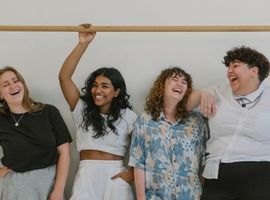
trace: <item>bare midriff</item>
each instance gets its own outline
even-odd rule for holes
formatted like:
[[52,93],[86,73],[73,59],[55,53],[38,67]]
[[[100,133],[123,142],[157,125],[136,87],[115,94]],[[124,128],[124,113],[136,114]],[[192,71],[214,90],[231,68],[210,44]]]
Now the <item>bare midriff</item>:
[[116,155],[101,151],[95,150],[83,150],[81,151],[80,152],[80,160],[123,160],[123,156],[120,156]]

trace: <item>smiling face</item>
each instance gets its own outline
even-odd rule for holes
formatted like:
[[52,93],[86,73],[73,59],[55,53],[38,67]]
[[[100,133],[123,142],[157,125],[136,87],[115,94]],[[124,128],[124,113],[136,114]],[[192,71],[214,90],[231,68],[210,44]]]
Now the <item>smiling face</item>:
[[175,100],[176,102],[177,103],[181,101],[185,95],[188,87],[187,84],[187,82],[184,76],[178,75],[173,74],[171,77],[167,78],[165,82],[164,93],[164,100]]
[[23,100],[24,94],[24,86],[22,82],[21,82],[13,71],[7,71],[0,75],[0,98],[5,100],[9,107],[13,105],[21,105]]
[[108,113],[110,109],[110,108],[113,98],[117,97],[120,91],[119,89],[115,89],[111,82],[111,80],[104,76],[100,75],[101,76],[97,76],[95,80],[91,89],[91,91],[92,97],[96,105],[100,107],[100,111],[103,113]]
[[249,68],[249,66],[245,63],[236,60],[236,61],[230,63],[227,70],[227,77],[229,81],[232,91],[235,95],[246,95],[254,91],[258,88],[260,83],[258,75],[258,68],[256,67]]

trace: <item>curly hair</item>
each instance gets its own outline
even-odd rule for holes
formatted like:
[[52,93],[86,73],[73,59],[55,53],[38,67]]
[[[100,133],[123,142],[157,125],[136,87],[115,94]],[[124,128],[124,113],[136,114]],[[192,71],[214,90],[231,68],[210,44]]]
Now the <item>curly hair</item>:
[[257,67],[259,71],[258,74],[260,82],[262,82],[269,74],[269,70],[270,66],[269,61],[263,54],[254,49],[249,48],[249,47],[242,46],[240,47],[236,47],[231,50],[229,50],[223,58],[223,65],[224,63],[227,67],[229,66],[231,62],[233,62],[237,60],[244,63],[248,64],[249,68]]
[[165,83],[167,79],[173,76],[184,76],[186,81],[187,81],[187,90],[185,95],[182,100],[178,103],[176,117],[177,120],[186,118],[188,114],[188,112],[185,108],[187,101],[188,98],[191,93],[192,89],[192,80],[191,76],[182,69],[178,67],[170,67],[160,72],[162,73],[156,78],[156,79],[146,98],[145,111],[149,113],[152,117],[156,121],[159,117],[163,107],[163,102]]
[[[7,66],[0,69],[0,78],[4,73],[9,71],[14,73],[20,82],[23,84],[24,88],[24,94],[23,98],[22,105],[27,111],[32,112],[37,112],[43,109],[45,105],[43,103],[34,101],[29,95],[29,91],[25,81],[21,74],[14,68],[10,66]],[[0,113],[3,114],[7,113],[9,110],[9,108],[5,100],[1,98],[0,103]]]
[[[83,120],[81,125],[86,131],[90,125],[96,133],[93,137],[96,138],[102,137],[107,134],[106,128],[107,126],[112,130],[114,134],[118,134],[116,129],[113,123],[120,117],[120,113],[121,109],[131,108],[129,101],[130,95],[127,94],[126,85],[124,79],[121,74],[117,69],[110,67],[111,68],[105,67],[98,69],[89,75],[85,82],[85,86],[81,89],[82,93],[80,97],[86,105],[83,111]],[[96,105],[93,98],[91,93],[91,89],[94,83],[97,76],[103,76],[111,80],[114,90],[120,89],[119,95],[113,98],[109,112],[106,119],[102,116],[100,111],[100,107]]]

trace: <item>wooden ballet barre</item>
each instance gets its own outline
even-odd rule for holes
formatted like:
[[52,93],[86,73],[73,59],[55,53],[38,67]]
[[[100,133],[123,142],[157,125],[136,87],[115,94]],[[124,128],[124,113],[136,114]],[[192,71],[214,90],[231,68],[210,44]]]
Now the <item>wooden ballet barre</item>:
[[92,26],[88,28],[84,28],[80,26],[18,26],[4,25],[0,25],[0,31],[23,31],[30,32],[28,31],[38,32],[270,32],[270,26],[265,26],[267,25],[261,26]]

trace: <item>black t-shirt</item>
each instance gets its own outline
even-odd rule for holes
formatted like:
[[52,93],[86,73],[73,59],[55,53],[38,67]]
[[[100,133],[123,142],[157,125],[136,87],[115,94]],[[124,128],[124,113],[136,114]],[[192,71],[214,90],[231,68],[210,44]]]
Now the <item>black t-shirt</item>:
[[15,126],[15,122],[10,113],[0,115],[0,144],[2,147],[4,156],[1,158],[2,164],[17,172],[23,172],[31,170],[44,168],[51,165],[56,164],[58,156],[57,151],[57,146],[72,141],[72,139],[65,123],[57,108],[51,105],[45,105],[44,109],[35,113],[25,113],[20,120],[21,114],[12,114],[16,120],[20,119],[19,126]]

